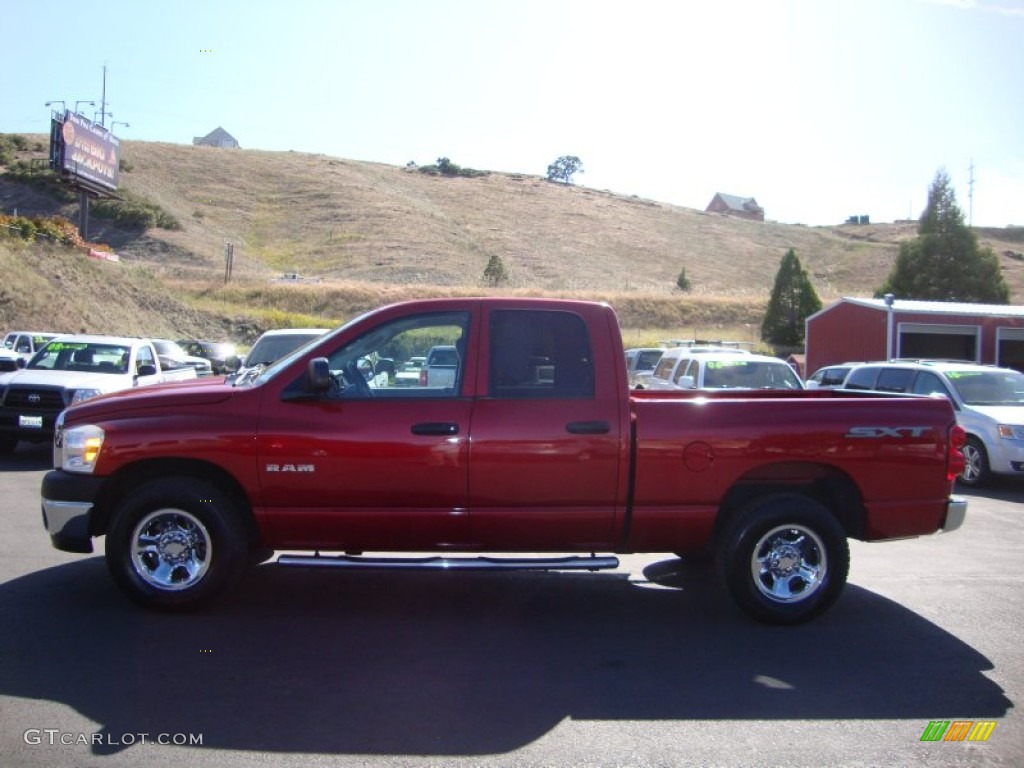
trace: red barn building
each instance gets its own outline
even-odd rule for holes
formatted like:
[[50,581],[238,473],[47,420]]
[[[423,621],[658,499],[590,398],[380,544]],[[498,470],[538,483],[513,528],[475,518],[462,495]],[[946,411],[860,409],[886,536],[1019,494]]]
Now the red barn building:
[[824,366],[848,362],[885,360],[891,358],[955,359],[1009,367],[1024,371],[1024,306],[902,300],[893,300],[891,306],[884,299],[842,298],[806,319],[806,369],[809,374]]

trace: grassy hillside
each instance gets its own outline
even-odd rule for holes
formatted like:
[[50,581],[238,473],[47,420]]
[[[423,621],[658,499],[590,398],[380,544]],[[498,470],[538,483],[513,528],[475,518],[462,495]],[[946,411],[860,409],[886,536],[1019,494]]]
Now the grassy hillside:
[[[111,244],[123,257],[119,266],[89,264],[61,284],[64,296],[73,297],[71,314],[92,330],[125,330],[133,322],[166,328],[205,327],[248,337],[256,328],[292,323],[298,315],[328,324],[393,299],[483,292],[482,271],[492,255],[500,256],[511,278],[501,291],[606,299],[617,308],[625,326],[645,335],[755,337],[782,255],[794,247],[824,303],[845,295],[870,296],[889,272],[901,241],[916,234],[913,224],[819,227],[749,222],[608,192],[551,183],[540,177],[495,173],[473,178],[433,176],[410,169],[301,153],[219,149],[155,143],[123,142],[121,186],[131,196],[151,201],[182,225],[179,230],[130,231],[93,218],[90,239]],[[51,279],[35,270],[54,254],[20,261],[5,248],[5,276],[2,324],[52,326],[10,316],[8,308],[32,309],[9,298],[32,293]],[[1024,230],[979,230],[979,237],[998,253],[1015,302],[1024,296]],[[0,208],[7,213],[60,213],[75,220],[77,205],[59,202],[36,188],[0,179]],[[287,270],[322,279],[318,285],[274,285],[270,278]],[[224,242],[235,244],[234,278],[224,286]],[[105,288],[134,296],[114,311]],[[42,137],[32,136],[19,159],[36,158]],[[684,295],[675,285],[683,268],[693,288]],[[106,276],[93,283],[87,277],[98,269]],[[113,290],[112,275],[127,282]]]

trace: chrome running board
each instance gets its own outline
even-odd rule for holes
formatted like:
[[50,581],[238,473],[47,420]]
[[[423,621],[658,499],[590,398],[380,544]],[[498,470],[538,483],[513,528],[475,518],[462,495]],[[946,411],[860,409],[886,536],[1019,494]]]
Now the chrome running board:
[[613,556],[574,556],[547,558],[446,557],[436,556],[417,558],[387,557],[372,557],[341,555],[318,555],[282,555],[277,558],[276,564],[287,566],[343,568],[350,569],[415,570],[582,570],[593,571],[617,568],[619,564],[618,558]]

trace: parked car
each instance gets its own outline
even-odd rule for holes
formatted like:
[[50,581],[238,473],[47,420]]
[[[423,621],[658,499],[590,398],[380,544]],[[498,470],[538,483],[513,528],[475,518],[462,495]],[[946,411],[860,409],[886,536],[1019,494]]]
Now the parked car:
[[259,367],[266,367],[292,351],[327,333],[329,329],[315,328],[272,329],[261,335],[251,349],[240,362],[237,372],[241,374]]
[[47,344],[20,370],[5,375],[0,388],[0,454],[11,453],[19,441],[39,443],[52,439],[60,414],[68,407],[109,393],[167,383],[195,380],[197,371],[190,366],[174,369],[165,369],[151,340],[138,338],[89,335],[61,335]]
[[12,331],[6,335],[0,348],[0,372],[8,372],[16,370],[24,366],[33,355],[47,343],[57,337],[57,333],[49,333],[29,331]]
[[842,386],[848,375],[853,368],[864,363],[857,363],[853,362],[823,367],[819,369],[804,381],[807,389],[819,389],[836,388]]
[[453,387],[456,381],[459,362],[459,356],[455,345],[439,345],[431,348],[427,354],[425,363],[420,373],[420,386],[426,387],[443,388]]
[[420,386],[420,374],[426,359],[424,356],[413,356],[406,362],[401,364],[395,374],[394,380],[395,386],[402,387],[411,387]]
[[187,367],[194,368],[197,376],[208,376],[213,374],[212,363],[204,357],[189,355],[178,343],[165,339],[153,339],[153,344],[156,349],[162,367],[166,370],[172,370]]
[[233,372],[238,367],[238,354],[236,345],[232,343],[193,339],[182,339],[177,342],[187,353],[192,356],[205,358],[209,360],[214,374],[224,374]]
[[643,389],[647,378],[652,374],[665,349],[657,347],[628,348],[625,352],[627,375],[630,388],[635,389]]
[[1019,476],[1024,474],[1024,374],[1015,370],[964,362],[932,361],[923,360],[865,364],[852,369],[842,389],[920,395],[945,396],[953,403],[958,423],[968,434],[963,448],[965,467],[959,480],[967,486],[983,485],[993,473]]
[[741,350],[729,349],[695,352],[688,348],[680,347],[666,350],[645,386],[652,390],[719,389],[759,389],[800,390],[805,388],[799,377],[787,363],[779,358],[752,354]]

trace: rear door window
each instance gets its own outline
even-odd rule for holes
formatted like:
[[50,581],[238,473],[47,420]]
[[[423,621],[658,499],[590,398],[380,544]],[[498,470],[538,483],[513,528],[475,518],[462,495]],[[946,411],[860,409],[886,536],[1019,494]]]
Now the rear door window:
[[869,390],[874,389],[878,375],[879,369],[870,367],[854,369],[845,382],[844,387],[848,389]]
[[586,325],[581,317],[571,312],[528,310],[494,310],[490,320],[489,396],[503,398],[594,398],[594,366]]
[[896,368],[883,369],[879,375],[876,387],[877,391],[900,393],[906,393],[911,391],[912,383],[916,372],[911,370]]

